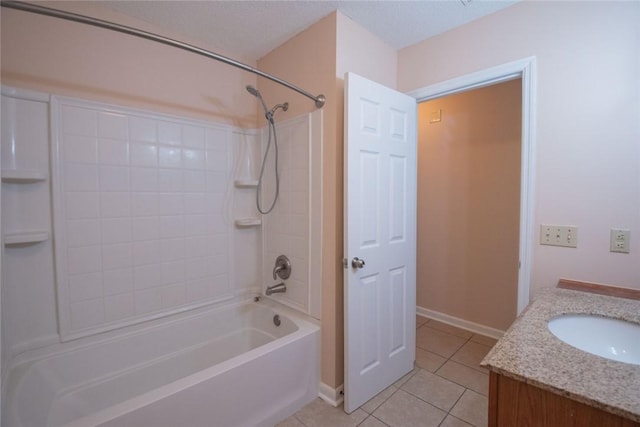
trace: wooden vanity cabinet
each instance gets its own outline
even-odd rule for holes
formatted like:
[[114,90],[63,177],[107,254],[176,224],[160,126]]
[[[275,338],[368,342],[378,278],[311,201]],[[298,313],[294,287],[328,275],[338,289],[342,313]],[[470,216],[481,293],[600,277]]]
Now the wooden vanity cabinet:
[[640,423],[625,418],[573,400],[494,372],[490,372],[489,391],[489,427],[640,427]]

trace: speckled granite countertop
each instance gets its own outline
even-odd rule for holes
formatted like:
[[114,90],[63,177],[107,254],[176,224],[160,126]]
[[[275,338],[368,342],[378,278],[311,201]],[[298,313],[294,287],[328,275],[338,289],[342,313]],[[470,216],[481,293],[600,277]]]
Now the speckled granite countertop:
[[635,421],[640,422],[640,366],[610,360],[584,352],[561,341],[550,332],[547,326],[548,320],[560,315],[571,313],[581,313],[601,315],[640,323],[640,301],[561,289],[551,289],[542,293],[518,318],[480,364],[495,372],[530,384]]

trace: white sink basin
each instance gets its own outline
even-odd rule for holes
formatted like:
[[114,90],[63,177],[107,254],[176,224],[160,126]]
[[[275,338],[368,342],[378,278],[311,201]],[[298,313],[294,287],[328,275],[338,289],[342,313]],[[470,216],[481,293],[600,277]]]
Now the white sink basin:
[[548,328],[556,337],[570,345],[586,352],[616,361],[640,365],[640,324],[633,323],[621,320],[593,315],[569,314],[551,319],[548,323]]

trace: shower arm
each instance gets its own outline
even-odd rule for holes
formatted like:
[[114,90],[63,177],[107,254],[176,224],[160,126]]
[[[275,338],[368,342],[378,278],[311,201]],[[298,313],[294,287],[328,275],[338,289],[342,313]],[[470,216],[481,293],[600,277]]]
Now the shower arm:
[[216,60],[252,73],[270,80],[295,91],[313,100],[317,108],[322,108],[325,103],[325,96],[321,94],[316,96],[284,80],[243,63],[222,55],[182,42],[166,37],[131,27],[95,18],[29,3],[18,1],[1,1],[0,6],[15,9],[86,24],[115,31],[142,38],[185,50],[190,52]]

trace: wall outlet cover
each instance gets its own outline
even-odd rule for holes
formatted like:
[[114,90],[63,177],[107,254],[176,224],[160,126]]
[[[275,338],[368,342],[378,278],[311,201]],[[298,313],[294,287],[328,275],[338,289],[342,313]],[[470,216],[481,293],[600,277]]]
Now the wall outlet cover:
[[610,231],[610,252],[626,253],[630,252],[630,229],[624,229],[612,228]]

